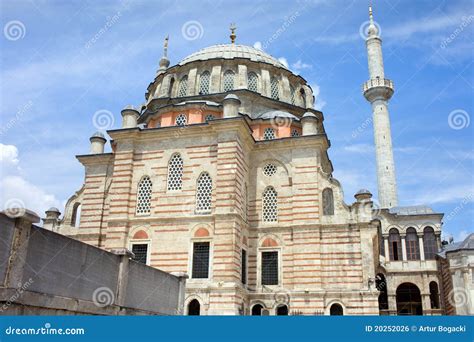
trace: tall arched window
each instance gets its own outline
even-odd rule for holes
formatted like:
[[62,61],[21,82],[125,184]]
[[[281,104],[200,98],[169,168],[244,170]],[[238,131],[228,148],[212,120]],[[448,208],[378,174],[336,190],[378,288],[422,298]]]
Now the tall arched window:
[[394,228],[391,228],[389,232],[389,244],[390,260],[393,261],[397,261],[402,260],[402,249],[400,235],[398,230]]
[[181,190],[182,188],[183,163],[182,157],[178,154],[174,154],[171,158],[168,165],[168,178],[167,190],[171,191],[176,190]]
[[196,299],[194,299],[190,301],[188,305],[188,315],[200,315],[200,304],[198,300]]
[[234,88],[234,72],[230,70],[228,70],[224,73],[223,84],[223,91],[225,92],[232,91]]
[[74,227],[78,228],[80,224],[81,209],[82,207],[80,202],[78,202],[74,204],[73,209],[71,220],[71,226]]
[[333,192],[331,188],[325,188],[322,193],[322,197],[323,215],[334,215],[334,201]]
[[289,313],[288,306],[283,304],[277,307],[276,314],[278,316],[288,316]]
[[263,306],[261,304],[257,304],[253,306],[251,311],[251,315],[261,316],[262,314]]
[[210,176],[207,172],[202,172],[197,181],[196,200],[196,212],[207,212],[211,211],[212,197],[212,180]]
[[188,75],[187,77],[186,75],[182,77],[179,84],[178,97],[183,97],[187,96],[188,82]]
[[376,279],[376,287],[378,291],[380,291],[378,299],[379,305],[379,310],[388,310],[388,303],[387,284],[386,279],[384,275],[382,274],[377,274]]
[[411,283],[404,283],[399,285],[396,291],[397,315],[423,315],[422,303],[421,296],[419,288],[415,285]]
[[340,304],[334,303],[336,304],[332,304],[330,308],[330,315],[343,315],[343,308]]
[[434,281],[433,281],[429,283],[430,295],[431,308],[434,309],[438,309],[440,308],[439,297],[439,293],[438,284]]
[[269,186],[264,190],[262,198],[262,214],[263,222],[277,222],[278,218],[278,209],[277,192],[273,187]]
[[306,108],[306,95],[304,89],[301,89],[300,92],[300,96],[301,106],[304,108]]
[[417,233],[415,229],[413,228],[408,228],[406,232],[406,237],[405,239],[406,243],[406,247],[407,259],[410,260],[420,260],[419,243]]
[[275,77],[274,76],[271,80],[271,98],[274,99],[278,100],[279,98],[279,86],[278,79]]
[[138,185],[137,193],[137,197],[136,214],[141,215],[150,213],[151,206],[152,186],[152,182],[149,176],[144,176],[141,180]]
[[266,140],[271,140],[275,139],[275,130],[272,128],[267,128],[264,130],[263,139]]
[[258,77],[256,73],[252,72],[248,73],[248,90],[255,92],[258,92]]
[[296,98],[295,93],[295,89],[294,87],[290,85],[290,101],[292,105],[295,105]]
[[209,71],[205,71],[200,75],[199,92],[200,95],[204,95],[209,94],[210,86],[210,75]]
[[437,246],[436,235],[435,237],[434,231],[432,227],[426,227],[424,230],[424,234],[423,239],[424,249],[425,259],[428,260],[434,260],[438,249]]

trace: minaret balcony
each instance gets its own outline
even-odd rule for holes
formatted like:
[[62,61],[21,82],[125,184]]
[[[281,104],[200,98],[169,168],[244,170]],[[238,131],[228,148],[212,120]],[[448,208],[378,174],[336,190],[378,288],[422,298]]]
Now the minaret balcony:
[[394,88],[393,81],[388,79],[374,78],[376,79],[371,79],[364,83],[362,89],[363,87],[363,93],[366,99],[370,102],[380,99],[383,100],[389,100],[392,96],[394,92]]

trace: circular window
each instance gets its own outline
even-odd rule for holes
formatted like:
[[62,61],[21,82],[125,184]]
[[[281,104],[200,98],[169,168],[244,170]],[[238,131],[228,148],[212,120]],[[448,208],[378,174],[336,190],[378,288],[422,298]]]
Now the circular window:
[[205,120],[205,122],[207,122],[211,121],[215,119],[215,116],[211,114],[207,114],[209,115],[206,115]]
[[183,126],[187,124],[187,118],[185,114],[179,114],[176,118],[176,125],[179,126]]
[[277,167],[273,164],[269,163],[264,166],[263,171],[264,175],[268,176],[272,176],[276,173],[277,169]]

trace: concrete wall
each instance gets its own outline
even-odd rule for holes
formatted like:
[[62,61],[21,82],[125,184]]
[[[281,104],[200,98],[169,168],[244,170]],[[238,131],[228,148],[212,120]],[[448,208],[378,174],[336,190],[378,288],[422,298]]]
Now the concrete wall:
[[85,314],[108,315],[125,314],[172,315],[182,313],[184,296],[185,277],[178,277],[130,260],[130,254],[125,249],[111,253],[33,225],[39,218],[33,213],[28,211],[22,216],[14,219],[0,213],[0,281],[0,314],[6,315],[25,314]]

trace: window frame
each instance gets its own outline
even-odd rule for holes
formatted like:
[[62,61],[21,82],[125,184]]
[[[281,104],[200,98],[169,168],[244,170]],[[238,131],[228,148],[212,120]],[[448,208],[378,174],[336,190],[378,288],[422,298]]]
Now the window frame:
[[[242,246],[241,249],[241,281],[244,286],[247,286],[248,284],[248,253],[247,249]],[[245,252],[245,257],[244,255]],[[245,268],[244,266],[245,264]]]
[[[190,242],[189,251],[189,263],[188,268],[189,280],[187,280],[191,282],[196,281],[206,281],[211,280],[213,276],[212,271],[213,256],[213,252],[214,248],[212,239],[209,236],[204,238],[192,238]],[[194,243],[209,243],[208,266],[208,278],[193,278],[194,260]]]
[[[147,251],[146,262],[144,265],[150,266],[151,258],[151,239],[131,239],[129,245],[129,250],[133,252],[133,246],[136,245],[147,245]],[[141,263],[137,261],[135,259],[134,261],[139,263]]]
[[[275,128],[271,127],[267,127],[263,130],[262,139],[262,140],[267,141],[271,141],[277,139],[277,130]],[[273,133],[273,137],[271,138],[267,138],[266,136],[268,131],[272,131]]]
[[[184,160],[181,154],[182,153],[177,152],[172,154],[168,161],[167,170],[166,187],[166,191],[167,193],[180,192],[183,190],[183,185],[184,165]],[[180,178],[180,185],[179,189],[170,189],[170,168],[172,160],[176,157],[178,155],[181,160],[181,169],[182,167]]]
[[[199,77],[198,94],[199,95],[209,95],[210,93],[211,77],[211,73],[207,70],[206,70],[201,73],[200,73]],[[207,85],[207,92],[201,92],[202,88],[202,79],[203,75],[204,75],[208,76]]]
[[[178,98],[190,96],[188,94],[189,90],[188,85],[189,87],[189,79],[188,75],[183,75],[179,80],[177,96]],[[183,93],[182,89],[185,85],[184,94],[181,93]]]
[[[257,93],[259,92],[259,77],[257,73],[253,71],[251,71],[247,73],[247,90]],[[255,75],[255,88],[254,90],[250,88],[250,74]]]
[[[213,178],[210,173],[206,171],[202,171],[197,178],[195,184],[195,202],[194,213],[198,215],[207,215],[212,213],[213,205],[213,195],[214,185]],[[198,209],[198,200],[199,182],[201,178],[204,174],[208,174],[210,181],[210,195],[209,193],[210,199],[210,204],[209,209],[204,210],[200,209]]]
[[[230,92],[235,90],[236,89],[235,85],[236,77],[236,73],[234,70],[230,69],[226,69],[222,75],[222,92]],[[227,75],[232,75],[232,89],[226,89],[226,79]]]
[[[262,192],[261,199],[261,220],[262,224],[277,224],[279,221],[279,209],[278,192],[275,188],[274,186],[270,185],[264,188]],[[275,194],[276,204],[275,202],[276,210],[276,219],[271,221],[269,221],[265,220],[265,196],[266,192],[272,188]]]
[[[150,216],[153,208],[153,182],[151,178],[152,177],[147,174],[141,177],[137,184],[136,193],[135,214],[135,216]],[[149,211],[148,212],[140,213],[138,212],[139,198],[139,192],[140,186],[143,181],[146,177],[147,178],[149,179],[151,184],[150,189],[150,197],[149,201],[150,201],[149,207]]]
[[[282,285],[282,247],[259,247],[257,257],[257,284],[261,287],[277,287]],[[278,284],[263,284],[263,274],[262,270],[263,262],[263,252],[277,252],[277,258],[278,266],[277,264],[278,280]]]

